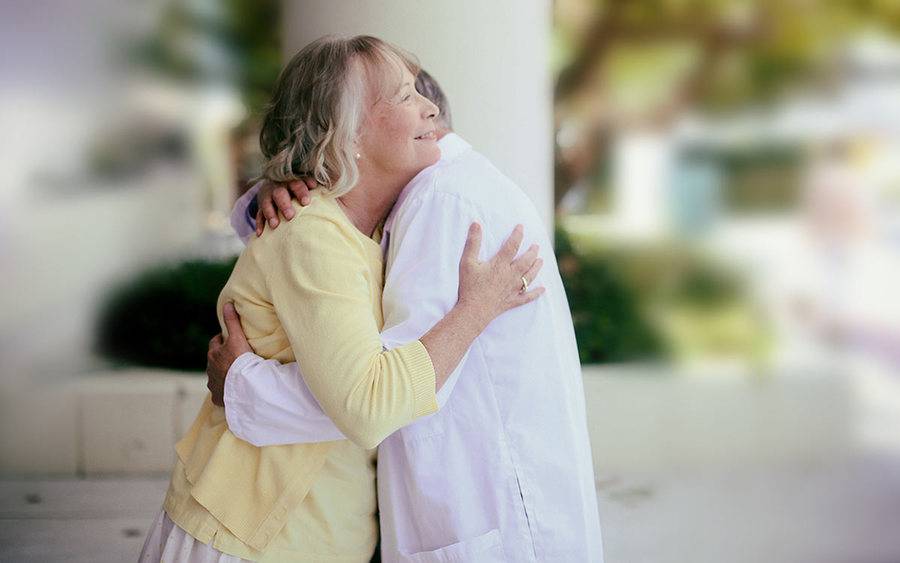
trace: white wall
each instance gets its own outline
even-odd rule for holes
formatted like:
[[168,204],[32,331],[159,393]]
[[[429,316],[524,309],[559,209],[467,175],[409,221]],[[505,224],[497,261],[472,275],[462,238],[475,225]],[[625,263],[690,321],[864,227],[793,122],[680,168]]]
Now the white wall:
[[346,35],[367,34],[379,37],[415,53],[424,67],[440,82],[450,101],[455,129],[521,186],[537,206],[549,228],[552,223],[552,89],[548,57],[551,26],[551,6],[548,0],[456,0],[452,2],[426,2],[411,0],[344,0],[337,2],[296,0],[284,2],[283,29],[286,59],[313,39],[328,34]]

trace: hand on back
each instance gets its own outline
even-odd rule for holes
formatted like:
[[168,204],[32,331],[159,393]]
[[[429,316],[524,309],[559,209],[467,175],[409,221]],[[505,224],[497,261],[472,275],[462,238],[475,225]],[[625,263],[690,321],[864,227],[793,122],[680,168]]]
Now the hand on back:
[[310,201],[310,191],[318,186],[313,178],[303,178],[286,184],[276,183],[266,180],[258,192],[256,198],[258,209],[256,216],[256,236],[261,236],[266,222],[273,230],[280,223],[279,212],[289,221],[294,218],[294,210],[291,202],[292,198],[297,200],[302,206],[308,205]]
[[538,257],[539,245],[533,244],[519,258],[515,258],[523,239],[523,227],[518,224],[493,258],[482,263],[478,258],[481,244],[482,230],[480,224],[474,223],[470,226],[466,243],[460,263],[460,272],[458,296],[458,303],[466,307],[486,325],[495,318],[506,311],[530,303],[544,293],[544,287],[529,289],[529,285],[534,281],[543,264],[543,260]]
[[233,304],[229,302],[223,306],[223,317],[228,337],[226,338],[220,333],[209,341],[207,360],[207,373],[208,379],[207,386],[211,394],[213,404],[224,407],[224,387],[228,372],[235,360],[245,352],[253,352],[241,327],[240,319]]

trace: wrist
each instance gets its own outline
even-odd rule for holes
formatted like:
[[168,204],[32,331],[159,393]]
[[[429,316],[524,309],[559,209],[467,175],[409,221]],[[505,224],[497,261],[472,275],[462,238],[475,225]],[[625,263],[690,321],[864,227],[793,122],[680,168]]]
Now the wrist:
[[475,303],[461,301],[456,304],[454,309],[462,321],[463,326],[467,327],[473,330],[476,336],[484,330],[494,317],[483,307]]

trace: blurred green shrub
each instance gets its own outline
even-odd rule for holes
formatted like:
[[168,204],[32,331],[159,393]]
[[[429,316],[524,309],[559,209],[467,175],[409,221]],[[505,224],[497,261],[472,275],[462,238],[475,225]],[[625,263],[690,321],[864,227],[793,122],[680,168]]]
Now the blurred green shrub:
[[128,363],[183,370],[204,370],[209,339],[220,331],[216,309],[217,299],[232,271],[237,258],[221,261],[190,261],[172,266],[159,267],[144,273],[113,291],[101,310],[97,327],[98,351],[109,358]]
[[[672,356],[683,358],[717,354],[761,354],[760,326],[747,306],[743,285],[737,277],[705,259],[673,248],[604,248],[601,244],[588,250],[576,249],[564,228],[556,231],[556,255],[572,314],[581,362],[586,363],[611,363],[658,360]],[[208,340],[220,331],[216,313],[216,301],[235,264],[236,258],[216,262],[194,261],[153,269],[112,291],[99,316],[97,339],[99,352],[110,358],[127,363],[184,370],[204,370]]]
[[635,287],[627,282],[613,262],[600,255],[576,252],[567,233],[562,229],[556,229],[556,255],[571,310],[581,363],[611,363],[657,359],[664,356],[663,340],[645,316],[640,305],[641,296]]
[[558,262],[568,296],[582,363],[603,363],[665,359],[684,361],[725,358],[739,358],[756,362],[764,359],[768,350],[768,336],[765,320],[750,299],[742,276],[714,259],[686,246],[669,243],[646,245],[630,245],[615,243],[588,233],[581,233],[573,247],[571,234],[560,228],[556,233]]

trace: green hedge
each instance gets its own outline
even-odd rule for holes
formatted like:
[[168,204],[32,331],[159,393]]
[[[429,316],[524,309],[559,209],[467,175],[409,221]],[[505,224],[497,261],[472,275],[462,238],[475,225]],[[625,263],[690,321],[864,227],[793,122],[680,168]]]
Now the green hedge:
[[576,252],[564,230],[556,229],[556,253],[573,320],[581,363],[611,363],[659,359],[665,355],[665,347],[661,337],[645,317],[641,305],[641,296],[636,288],[623,276],[613,262],[602,257]]
[[106,356],[119,361],[149,366],[186,370],[204,370],[209,339],[220,331],[216,310],[217,299],[235,264],[236,258],[223,261],[191,261],[172,266],[159,267],[141,275],[136,279],[114,290],[101,310],[97,330],[97,349]]
[[[209,339],[220,331],[216,315],[217,299],[233,268],[236,258],[217,262],[195,261],[153,269],[113,291],[100,314],[97,337],[98,349],[107,357],[126,363],[185,370],[204,370]],[[582,363],[608,363],[658,359],[666,355],[666,346],[658,331],[646,317],[645,296],[616,260],[606,256],[575,252],[568,236],[560,229],[556,234],[557,256],[571,310]],[[711,284],[701,276],[688,290],[695,299],[709,298]]]

